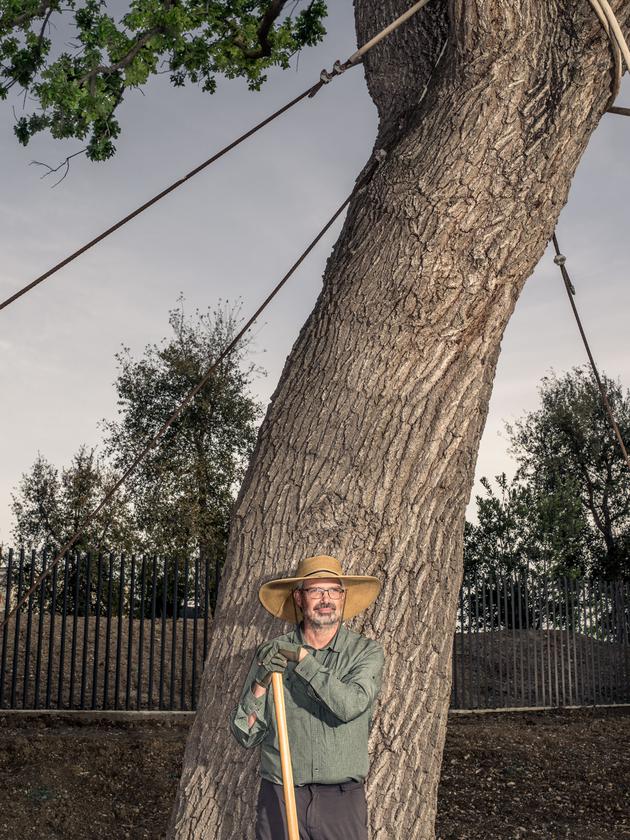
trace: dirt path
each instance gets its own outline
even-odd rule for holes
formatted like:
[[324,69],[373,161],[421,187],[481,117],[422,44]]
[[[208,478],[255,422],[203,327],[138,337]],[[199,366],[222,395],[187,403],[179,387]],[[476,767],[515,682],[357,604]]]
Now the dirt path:
[[[436,837],[440,840],[512,840],[531,838],[585,840],[630,840],[630,708],[613,710],[450,716],[440,791]],[[72,716],[18,718],[8,715],[0,718],[0,840],[160,840],[176,789],[189,718],[176,721],[88,722]]]

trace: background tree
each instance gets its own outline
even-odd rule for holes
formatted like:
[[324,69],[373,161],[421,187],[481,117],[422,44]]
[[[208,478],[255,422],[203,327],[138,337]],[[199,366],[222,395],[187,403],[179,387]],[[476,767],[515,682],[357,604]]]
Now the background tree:
[[[467,571],[534,571],[542,574],[601,577],[607,580],[630,577],[630,473],[603,411],[599,392],[588,368],[574,368],[562,376],[553,374],[543,378],[540,389],[541,405],[537,410],[527,413],[508,429],[512,451],[517,463],[516,475],[510,483],[504,474],[495,478],[499,493],[495,493],[488,479],[481,479],[487,496],[476,498],[478,524],[465,523],[465,567]],[[630,394],[604,375],[603,380],[623,436],[627,439],[630,428]]]
[[[15,545],[24,550],[24,579],[28,581],[32,572],[36,576],[86,519],[115,480],[114,472],[103,456],[83,444],[72,458],[69,466],[58,470],[40,452],[29,472],[24,474],[12,498],[11,506],[14,519],[12,535]],[[128,490],[123,487],[109,506],[104,507],[89,524],[74,547],[68,568],[67,609],[73,610],[76,592],[80,591],[77,608],[82,615],[85,603],[85,582],[78,591],[76,574],[84,581],[86,572],[78,572],[82,554],[90,553],[96,557],[112,552],[132,552],[137,546],[132,510]],[[47,578],[42,595],[44,604],[50,604],[54,590],[52,579]],[[57,578],[57,605],[61,604],[63,578]],[[97,563],[92,563],[91,583],[95,584],[98,572]],[[18,583],[19,569],[16,563],[13,574],[14,584]],[[101,604],[105,606],[107,594],[103,593]]]
[[[576,368],[561,377],[554,375],[543,378],[540,409],[525,415],[511,430],[512,449],[519,465],[519,474],[542,494],[554,498],[568,484],[577,494],[586,518],[590,526],[588,540],[591,557],[591,572],[607,579],[630,576],[630,473],[602,408],[600,395],[587,368]],[[619,383],[601,376],[623,438],[627,441],[630,433],[630,393],[622,389]]]
[[464,568],[466,576],[502,574],[524,576],[531,574],[580,576],[590,569],[588,546],[590,532],[587,519],[581,505],[577,485],[567,480],[556,486],[551,494],[542,493],[518,473],[511,481],[503,473],[495,477],[497,491],[486,477],[480,479],[486,495],[476,497],[477,523],[465,522],[464,547]]
[[[231,507],[254,443],[260,407],[248,392],[251,377],[261,370],[251,363],[245,363],[246,344],[242,343],[230,356],[197,396],[194,403],[171,427],[159,446],[144,459],[135,475],[131,488],[136,539],[141,552],[179,558],[200,556],[202,571],[207,565],[211,571],[209,599],[212,604],[225,555]],[[150,434],[162,424],[202,376],[210,363],[231,340],[239,323],[238,310],[225,306],[186,317],[181,299],[180,305],[169,313],[169,323],[172,333],[159,344],[149,345],[137,360],[126,347],[117,357],[119,370],[115,385],[118,397],[118,419],[104,423],[107,452],[115,468],[122,470],[143,446]],[[201,573],[202,587],[206,577]]]
[[[72,459],[70,465],[59,471],[39,453],[29,472],[24,474],[12,498],[11,508],[14,518],[13,538],[16,545],[51,555],[69,539],[99,502],[105,491],[115,481],[111,468],[97,451],[82,445]],[[77,552],[90,551],[97,553],[111,551],[131,551],[136,543],[128,494],[123,489],[109,506],[105,507],[89,524],[75,546]]]

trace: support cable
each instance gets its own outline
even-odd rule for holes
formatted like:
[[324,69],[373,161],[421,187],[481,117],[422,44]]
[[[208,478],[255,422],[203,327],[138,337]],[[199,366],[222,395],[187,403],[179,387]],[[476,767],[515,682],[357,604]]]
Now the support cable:
[[[620,88],[623,71],[623,61],[626,65],[626,69],[630,71],[630,48],[624,36],[616,16],[607,0],[589,0],[590,4],[600,21],[609,39],[613,54],[614,62],[614,80],[610,103],[612,104],[616,98]],[[619,113],[609,106],[608,111]]]
[[5,308],[100,242],[193,177],[205,169],[305,98],[313,98],[323,86],[348,69],[360,63],[364,54],[404,23],[429,2],[429,0],[420,0],[354,53],[343,63],[336,61],[331,73],[323,69],[317,83],[306,90],[243,134],[179,179],[167,187],[58,263],[0,303],[0,310]]
[[39,576],[0,623],[0,629],[4,628],[12,617],[28,600],[41,584],[59,564],[65,555],[74,545],[94,518],[109,502],[120,488],[133,473],[151,449],[155,448],[170,427],[184,412],[203,388],[220,365],[234,349],[245,334],[287,282],[308,255],[327,232],[346,208],[355,194],[365,187],[386,155],[383,150],[378,150],[372,164],[360,179],[355,187],[322,228],[237,334],[213,361],[197,384],[191,388],[176,409],[154,434],[125,470],[123,474],[106,493],[98,505],[85,518],[71,538],[67,541],[57,553],[54,560]]
[[630,458],[607,395],[606,389],[601,378],[592,353],[574,300],[575,290],[566,268],[566,258],[560,251],[556,234],[554,233],[552,238],[556,254],[553,261],[559,266],[575,319],[587,353],[588,357],[600,394],[605,413],[612,429],[624,459],[630,470]]

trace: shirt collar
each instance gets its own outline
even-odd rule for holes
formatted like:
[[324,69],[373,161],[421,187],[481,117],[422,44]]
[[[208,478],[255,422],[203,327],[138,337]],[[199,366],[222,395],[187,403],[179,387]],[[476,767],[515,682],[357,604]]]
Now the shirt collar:
[[[348,632],[341,622],[336,634],[322,650],[331,649],[338,652],[343,648]],[[302,627],[301,623],[296,626],[295,632],[296,644],[305,645],[302,633]]]

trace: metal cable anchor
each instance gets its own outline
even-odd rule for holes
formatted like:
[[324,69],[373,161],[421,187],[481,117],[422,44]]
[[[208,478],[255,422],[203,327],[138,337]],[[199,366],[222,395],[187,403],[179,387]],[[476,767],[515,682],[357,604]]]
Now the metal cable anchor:
[[320,90],[322,86],[328,84],[336,77],[343,74],[345,71],[359,62],[354,62],[350,59],[345,62],[341,62],[340,60],[336,60],[333,65],[332,71],[329,71],[324,68],[320,74],[319,80],[309,95],[310,99]]
[[566,256],[558,252],[554,257],[554,263],[559,266],[567,283],[569,290],[574,297],[576,294],[576,290],[565,269]]

